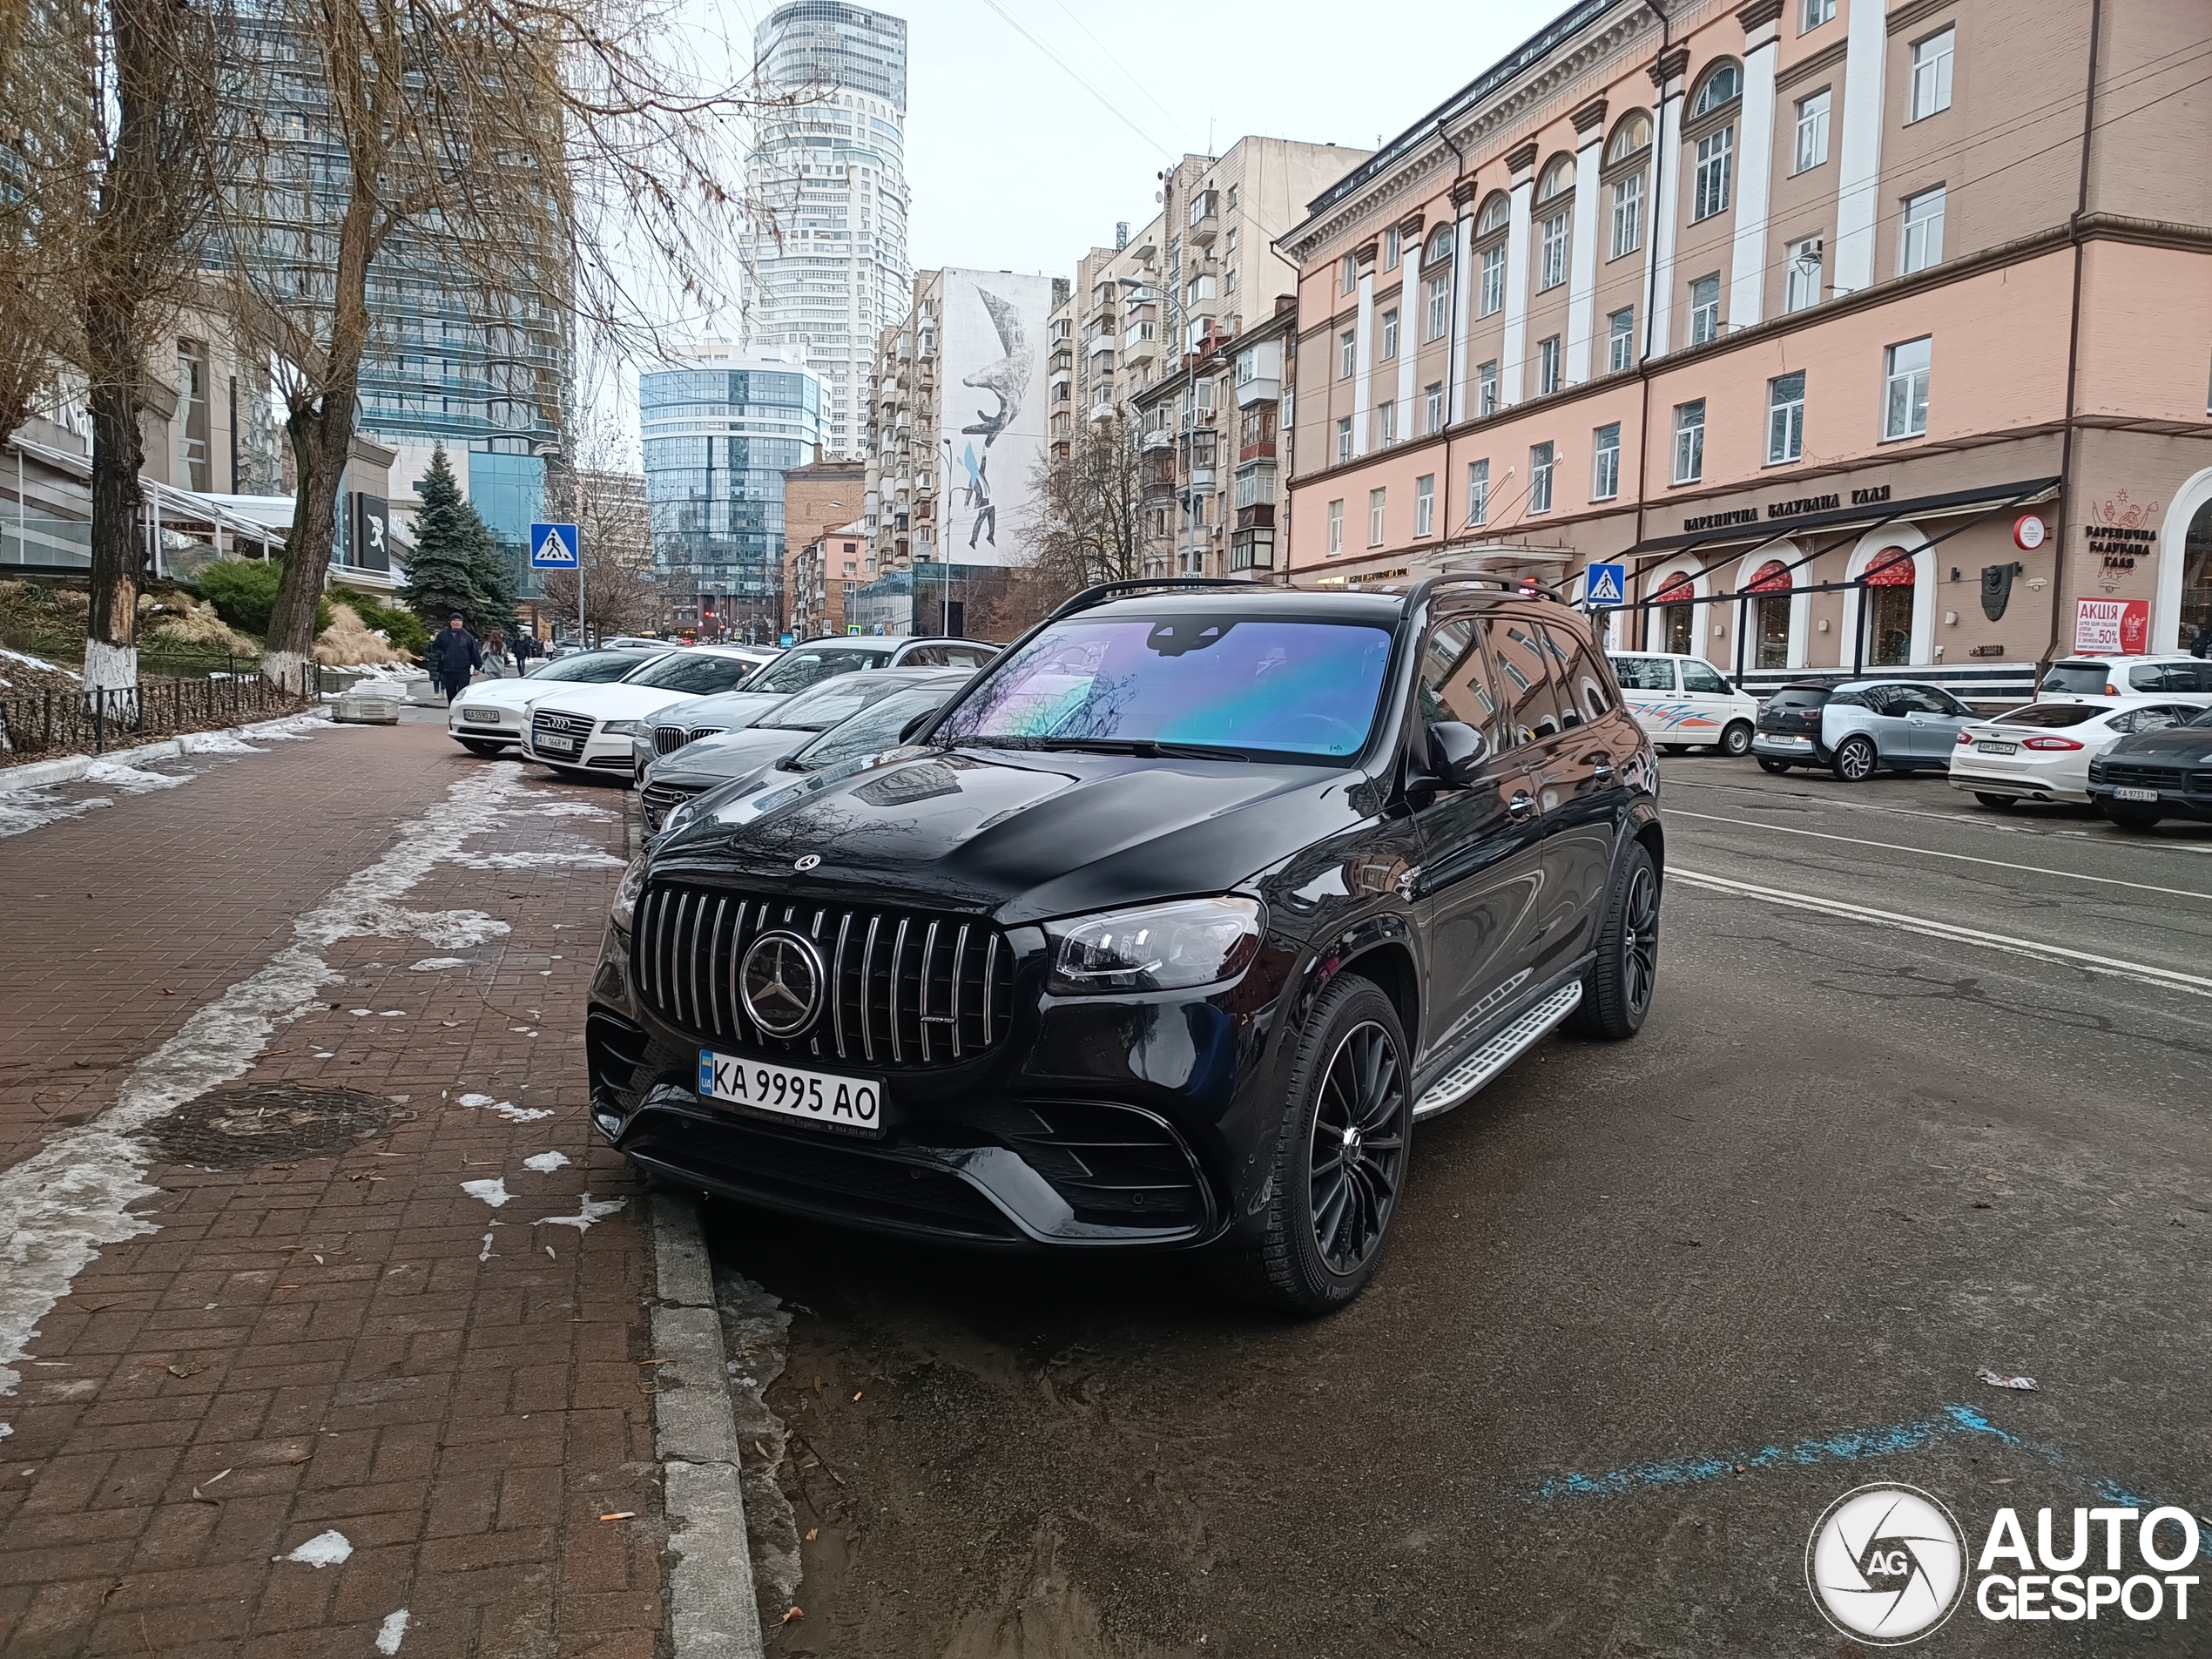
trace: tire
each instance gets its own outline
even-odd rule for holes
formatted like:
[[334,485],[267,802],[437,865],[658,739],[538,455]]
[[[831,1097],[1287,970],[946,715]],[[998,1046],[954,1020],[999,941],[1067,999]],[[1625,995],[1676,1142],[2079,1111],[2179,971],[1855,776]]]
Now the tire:
[[1730,758],[1739,758],[1749,752],[1752,738],[1752,728],[1748,723],[1738,721],[1730,724],[1724,730],[1716,747],[1718,753]]
[[2164,815],[2155,808],[2125,806],[2107,799],[2100,799],[2099,806],[2104,816],[2119,828],[2132,833],[2144,833],[2155,826]]
[[2017,804],[2017,798],[1998,792],[1974,792],[1974,799],[1984,807],[1996,811],[2008,811]]
[[1758,757],[1758,764],[1763,771],[1774,775],[1780,775],[1791,770],[1791,763],[1786,761],[1767,757]]
[[1879,756],[1873,742],[1863,735],[1853,735],[1838,746],[1831,762],[1831,772],[1840,780],[1851,783],[1863,782],[1871,776],[1879,765]]
[[1641,843],[1632,843],[1622,857],[1606,898],[1599,931],[1596,959],[1582,981],[1583,996],[1566,1025],[1574,1034],[1604,1041],[1622,1041],[1636,1035],[1644,1021],[1655,991],[1659,945],[1660,875],[1650,853]]
[[1413,1108],[1407,1049],[1394,1005],[1376,983],[1346,973],[1325,988],[1311,1013],[1294,1058],[1284,1116],[1278,1132],[1259,1235],[1242,1250],[1209,1264],[1215,1284],[1232,1295],[1265,1307],[1310,1318],[1348,1305],[1371,1279],[1383,1252],[1408,1169]]
[[1686,753],[1690,745],[1681,744],[1669,744],[1663,743],[1657,745],[1662,753],[1670,756],[1678,756]]
[[501,754],[506,745],[499,743],[476,739],[463,738],[459,740],[462,747],[470,753],[483,758],[495,758]]

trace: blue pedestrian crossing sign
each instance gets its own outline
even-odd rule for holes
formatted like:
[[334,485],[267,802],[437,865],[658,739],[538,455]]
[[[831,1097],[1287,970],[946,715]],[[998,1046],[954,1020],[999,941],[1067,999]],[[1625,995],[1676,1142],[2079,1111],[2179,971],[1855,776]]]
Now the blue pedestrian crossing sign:
[[530,566],[538,569],[576,570],[580,566],[578,530],[575,524],[534,523],[530,529]]
[[1623,604],[1627,576],[1625,563],[1592,563],[1588,567],[1585,603],[1593,605],[1620,605]]

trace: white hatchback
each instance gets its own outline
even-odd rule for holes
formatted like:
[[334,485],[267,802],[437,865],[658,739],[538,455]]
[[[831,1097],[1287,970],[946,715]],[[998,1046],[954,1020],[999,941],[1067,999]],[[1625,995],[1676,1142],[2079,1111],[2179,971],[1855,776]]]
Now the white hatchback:
[[2067,658],[2054,663],[2045,671],[2038,685],[2037,701],[2057,698],[2172,694],[2202,707],[2212,704],[2212,663],[2181,652],[2154,655]]
[[1741,757],[1750,747],[1758,712],[1758,699],[1733,688],[1711,664],[1696,656],[1652,653],[1615,653],[1609,656],[1627,705],[1662,752],[1677,753],[1694,745],[1711,745],[1721,754]]
[[2088,804],[2087,783],[2089,763],[2128,735],[2182,725],[2204,711],[2200,700],[2182,701],[2170,695],[2088,696],[2038,701],[1962,727],[1948,763],[1951,786],[1972,792],[1982,806],[2003,811],[2021,800]]

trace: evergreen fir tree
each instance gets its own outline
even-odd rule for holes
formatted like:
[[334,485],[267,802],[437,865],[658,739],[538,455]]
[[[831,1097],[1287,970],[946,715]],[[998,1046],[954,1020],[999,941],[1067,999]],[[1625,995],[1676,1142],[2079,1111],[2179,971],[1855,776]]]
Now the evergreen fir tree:
[[458,610],[479,635],[484,625],[478,614],[487,597],[477,587],[478,543],[491,540],[475,509],[462,498],[461,488],[442,444],[435,448],[428,473],[416,487],[421,503],[415,521],[415,548],[408,560],[408,583],[400,595],[403,603],[434,629],[442,627],[451,613]]
[[469,614],[470,626],[480,637],[494,626],[502,630],[511,643],[518,630],[514,605],[518,590],[513,553],[496,539],[471,507],[464,509],[475,529],[469,559],[471,579],[477,595],[477,609]]

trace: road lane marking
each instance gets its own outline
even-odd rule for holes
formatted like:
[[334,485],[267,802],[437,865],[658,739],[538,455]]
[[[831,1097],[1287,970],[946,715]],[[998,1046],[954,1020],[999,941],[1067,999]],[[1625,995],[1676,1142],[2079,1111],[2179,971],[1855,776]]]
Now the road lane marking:
[[[2098,834],[2095,830],[2046,828],[2014,819],[2008,821],[1981,813],[1935,812],[1804,792],[1769,788],[1755,785],[1675,779],[1668,780],[1668,787],[1725,790],[1751,793],[1765,800],[1803,800],[1818,807],[1885,813],[1943,821],[1995,833],[2094,841],[2106,845],[2125,845],[2135,849],[2212,855],[2212,844],[2133,837],[2122,842],[2112,834]],[[2098,829],[2108,827],[2100,821]]]
[[1674,867],[1667,871],[1668,879],[1790,907],[2062,963],[2212,998],[2212,979],[2040,942],[2015,938],[1800,894],[1790,893]]
[[1664,815],[1669,818],[1684,818],[1844,842],[1854,845],[1986,865],[2019,872],[2119,887],[2165,894],[2212,900],[2212,894],[2128,881],[2124,880],[2019,865],[2013,862],[1903,845],[1881,842],[1784,826],[1674,809]]

